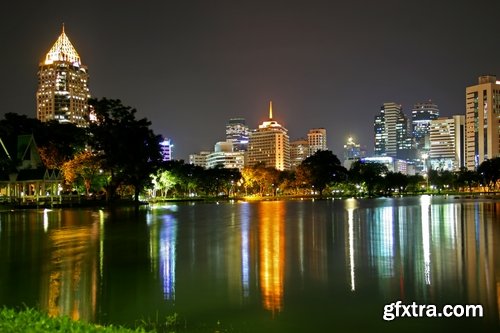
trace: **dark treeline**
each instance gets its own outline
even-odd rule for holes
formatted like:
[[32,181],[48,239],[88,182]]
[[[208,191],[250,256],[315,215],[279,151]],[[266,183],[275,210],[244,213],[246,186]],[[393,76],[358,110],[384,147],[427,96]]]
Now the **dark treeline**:
[[[481,185],[490,191],[498,189],[500,174],[500,158],[486,160],[476,171],[462,170],[455,172],[430,170],[427,179],[420,175],[409,176],[391,172],[383,164],[355,162],[348,171],[341,164],[338,158],[330,151],[319,151],[306,159],[294,171],[280,171],[262,164],[240,170],[220,168],[206,169],[179,161],[162,161],[159,146],[161,138],[150,129],[151,122],[145,118],[137,119],[135,109],[123,105],[120,100],[102,99],[89,100],[96,118],[87,128],[80,128],[72,124],[61,124],[55,121],[44,123],[23,115],[8,112],[0,122],[0,135],[5,151],[14,151],[18,135],[32,134],[35,139],[40,157],[45,168],[61,170],[66,191],[73,191],[90,196],[100,194],[110,200],[122,197],[133,197],[137,201],[141,193],[150,197],[239,196],[251,195],[262,196],[301,195],[338,196],[370,196],[421,193],[431,190],[438,193],[444,191],[471,191]],[[19,155],[2,154],[0,160],[0,174],[7,175],[20,166]]]

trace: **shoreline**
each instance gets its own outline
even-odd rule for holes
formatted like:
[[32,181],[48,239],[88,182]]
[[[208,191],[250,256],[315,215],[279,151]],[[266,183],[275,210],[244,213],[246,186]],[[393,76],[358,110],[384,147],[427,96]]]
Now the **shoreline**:
[[500,192],[452,192],[448,193],[417,193],[399,195],[383,196],[329,196],[307,195],[273,196],[261,196],[207,197],[185,197],[163,198],[158,198],[151,200],[135,202],[129,199],[122,199],[110,202],[103,200],[82,200],[78,202],[49,204],[43,202],[39,204],[31,203],[20,204],[0,203],[0,211],[10,211],[32,209],[53,209],[76,208],[93,208],[98,207],[105,208],[136,207],[166,203],[188,203],[192,202],[209,203],[229,202],[233,201],[250,202],[267,201],[290,200],[343,200],[352,198],[361,199],[415,197],[424,195],[428,195],[438,197],[450,197],[454,199],[477,199],[500,200]]

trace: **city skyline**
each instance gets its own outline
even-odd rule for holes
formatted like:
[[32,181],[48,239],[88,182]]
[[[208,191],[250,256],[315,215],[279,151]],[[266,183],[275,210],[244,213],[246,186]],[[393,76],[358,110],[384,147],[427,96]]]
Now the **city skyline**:
[[[7,3],[1,23],[4,33],[1,40],[11,51],[2,53],[1,59],[6,64],[0,97],[4,103],[1,113],[14,112],[36,118],[36,74],[38,65],[65,24],[66,32],[90,70],[89,86],[93,97],[119,98],[127,105],[137,108],[139,117],[148,117],[156,133],[171,138],[175,146],[174,158],[187,160],[187,154],[212,148],[214,143],[223,139],[225,124],[229,118],[244,117],[251,129],[263,121],[268,100],[273,100],[280,123],[288,129],[291,140],[304,136],[310,128],[325,127],[328,132],[328,147],[338,156],[342,156],[342,147],[348,137],[353,136],[357,142],[373,150],[373,119],[384,102],[393,101],[403,106],[403,111],[408,117],[413,105],[430,99],[438,105],[442,116],[465,114],[465,87],[475,84],[478,75],[500,75],[500,48],[497,44],[493,20],[481,20],[482,7],[494,12],[500,5],[493,1],[481,1],[474,7],[449,1],[437,3],[427,1],[411,4],[389,1],[358,3],[280,1],[237,4],[227,1],[176,3],[155,2],[139,3],[125,1],[118,7],[112,4],[90,1],[77,10],[61,1],[45,1],[26,4]],[[478,48],[469,47],[471,39]]]

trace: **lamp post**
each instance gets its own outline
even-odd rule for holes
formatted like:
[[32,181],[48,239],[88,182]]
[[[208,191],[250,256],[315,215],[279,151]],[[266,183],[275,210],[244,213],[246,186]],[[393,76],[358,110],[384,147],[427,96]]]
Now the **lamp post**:
[[429,189],[429,174],[428,169],[427,162],[429,155],[427,153],[423,153],[421,156],[423,160],[424,164],[424,168],[426,181],[426,190],[428,193]]

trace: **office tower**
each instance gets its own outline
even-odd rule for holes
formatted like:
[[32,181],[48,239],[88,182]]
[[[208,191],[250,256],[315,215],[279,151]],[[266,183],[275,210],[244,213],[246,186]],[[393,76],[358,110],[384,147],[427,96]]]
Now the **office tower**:
[[403,114],[401,105],[391,102],[389,103],[384,103],[379,113],[375,118],[374,123],[375,145],[375,156],[388,156],[397,158],[408,159],[411,149],[411,138],[409,134],[409,125],[406,116]]
[[226,140],[233,142],[234,151],[246,151],[248,146],[249,134],[249,129],[244,118],[231,118],[226,125]]
[[80,57],[65,33],[64,26],[62,32],[43,60],[39,65],[38,76],[38,89],[36,94],[37,102],[37,118],[43,122],[54,120],[64,123],[73,123],[78,126],[83,127],[88,125],[89,112],[88,101],[90,97],[88,82],[89,76],[87,71],[87,67],[82,64]]
[[495,76],[488,75],[479,77],[477,85],[471,86],[466,88],[466,113],[465,117],[466,145],[466,167],[470,170],[476,169],[484,160],[493,158],[500,157],[500,128],[499,124],[500,120],[500,81],[497,81]]
[[279,170],[290,170],[290,150],[289,139],[286,128],[285,128],[276,121],[273,118],[272,102],[270,102],[269,111],[269,119],[261,124],[258,129],[256,129],[250,133],[248,149],[248,166],[253,166],[259,163],[263,163],[268,167],[273,167]]
[[160,152],[162,156],[162,160],[165,161],[170,161],[172,160],[173,148],[173,144],[172,144],[170,139],[164,138],[163,139],[160,143]]
[[195,154],[190,154],[189,157],[189,164],[202,167],[202,168],[206,168],[207,166],[207,159],[208,155],[212,152],[206,151],[200,151],[199,153]]
[[420,155],[423,153],[428,152],[430,144],[429,141],[429,130],[430,122],[435,119],[439,118],[439,109],[437,105],[430,100],[429,101],[415,104],[412,110],[412,132],[414,140],[415,140],[416,148]]
[[465,116],[461,115],[457,115],[449,118],[442,117],[431,121],[429,129],[430,144],[429,157],[431,168],[435,170],[440,170],[457,171],[464,166],[465,128]]
[[298,167],[309,155],[309,141],[304,138],[300,138],[298,139],[290,142],[290,152],[291,168],[294,169]]
[[345,145],[344,146],[344,153],[343,160],[344,160],[343,164],[345,168],[349,169],[354,161],[359,160],[363,157],[360,144],[357,144],[352,137],[349,137]]
[[214,152],[210,153],[206,158],[206,168],[214,168],[218,166],[225,168],[233,169],[237,169],[241,170],[244,166],[245,158],[245,151],[234,151],[234,145],[232,141],[225,141],[223,142],[217,142],[214,148]]
[[307,135],[309,148],[309,156],[313,155],[316,152],[320,150],[328,150],[327,146],[326,129],[322,128],[313,128],[315,129],[310,129]]

